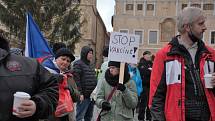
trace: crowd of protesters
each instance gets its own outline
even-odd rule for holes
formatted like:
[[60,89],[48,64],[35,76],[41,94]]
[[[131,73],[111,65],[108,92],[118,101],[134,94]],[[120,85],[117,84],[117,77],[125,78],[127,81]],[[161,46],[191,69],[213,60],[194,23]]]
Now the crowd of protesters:
[[[203,33],[207,29],[205,24],[206,18],[201,9],[194,7],[188,7],[183,9],[177,18],[177,26],[179,34],[172,39],[167,45],[157,52],[155,56],[148,50],[143,52],[138,64],[125,63],[123,83],[119,83],[120,62],[112,61],[107,61],[109,48],[105,47],[103,52],[104,62],[101,67],[101,71],[97,77],[94,66],[92,65],[93,59],[93,49],[88,46],[84,46],[81,50],[80,59],[75,61],[74,55],[64,43],[56,43],[53,47],[54,55],[39,62],[37,60],[29,58],[23,56],[23,51],[18,48],[9,48],[9,42],[2,36],[0,36],[0,115],[0,121],[84,121],[91,121],[94,114],[94,107],[97,106],[96,113],[97,121],[133,121],[136,112],[140,121],[215,121],[215,50],[204,44],[202,40]],[[13,107],[14,94],[18,91],[25,92],[30,95],[30,99],[23,101],[16,111]],[[59,100],[66,99],[65,94],[62,98],[61,86],[65,83],[62,91],[68,91],[71,102],[71,110],[67,110],[69,105],[59,104]],[[205,87],[205,80],[204,75],[211,74],[211,82],[212,88]],[[57,109],[62,115],[56,115]]]

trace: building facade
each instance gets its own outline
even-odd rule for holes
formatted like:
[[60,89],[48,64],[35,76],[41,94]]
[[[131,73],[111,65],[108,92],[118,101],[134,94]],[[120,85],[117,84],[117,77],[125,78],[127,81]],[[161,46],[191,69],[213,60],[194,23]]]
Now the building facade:
[[94,59],[95,65],[96,67],[100,67],[101,63],[103,62],[103,58],[102,53],[104,46],[108,46],[109,42],[109,34],[108,34],[105,26],[103,21],[100,16],[96,7],[96,0],[81,0],[80,7],[82,15],[81,20],[81,21],[85,21],[81,28],[81,32],[82,36],[79,43],[78,43],[74,46],[76,47],[75,52],[76,57],[79,57],[80,55],[81,48],[84,46],[89,46],[94,49],[94,54],[95,58]]
[[213,47],[215,47],[215,0],[115,0],[115,13],[113,17],[113,27],[114,31],[135,34],[140,36],[140,43],[139,58],[146,49],[154,53],[155,53],[166,44],[170,41],[172,37],[178,34],[176,23],[176,18],[180,11],[185,7],[189,6],[193,6],[201,8],[205,13],[207,15],[207,19],[206,23],[207,29],[204,34],[203,40],[208,44]]

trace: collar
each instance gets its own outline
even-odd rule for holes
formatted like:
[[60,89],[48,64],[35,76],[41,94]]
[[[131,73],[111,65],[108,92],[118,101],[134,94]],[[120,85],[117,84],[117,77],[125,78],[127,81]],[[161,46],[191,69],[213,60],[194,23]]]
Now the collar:
[[[172,46],[173,47],[169,50],[171,51],[166,54],[168,55],[180,55],[184,56],[184,55],[189,53],[186,47],[183,45],[179,43],[179,39],[177,39],[181,36],[179,35],[177,35],[177,36],[173,38],[171,42],[168,44]],[[194,44],[190,47],[192,48],[195,47],[193,48],[197,47],[197,52],[200,56],[202,53],[206,53],[210,54],[210,53],[206,47],[203,41],[200,41]]]

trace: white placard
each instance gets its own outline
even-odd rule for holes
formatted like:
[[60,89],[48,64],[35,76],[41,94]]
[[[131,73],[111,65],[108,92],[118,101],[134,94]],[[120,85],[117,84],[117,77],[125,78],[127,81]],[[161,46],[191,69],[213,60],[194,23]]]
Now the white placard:
[[137,63],[138,55],[139,45],[139,41],[140,37],[136,35],[132,34],[122,33],[116,32],[112,32],[110,38],[109,50],[108,59],[110,61],[115,61],[120,62],[131,63],[136,64]]

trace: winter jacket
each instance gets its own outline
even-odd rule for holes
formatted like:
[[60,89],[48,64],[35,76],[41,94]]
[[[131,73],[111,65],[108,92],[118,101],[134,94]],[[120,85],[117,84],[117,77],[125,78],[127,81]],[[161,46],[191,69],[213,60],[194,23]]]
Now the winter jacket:
[[89,60],[87,60],[87,55],[90,51],[94,51],[89,47],[86,46],[82,48],[81,53],[81,59],[74,62],[73,67],[74,75],[74,79],[77,85],[80,92],[80,93],[84,95],[84,97],[89,98],[90,96],[90,95],[95,88],[97,83],[96,75],[94,69],[92,65],[91,65]]
[[130,75],[133,75],[131,77],[132,81],[133,79],[136,85],[137,91],[138,96],[140,96],[140,95],[143,90],[142,85],[142,81],[139,70],[137,67],[132,67],[129,65],[128,64],[129,70]]
[[[113,95],[110,101],[111,106],[111,110],[109,111],[102,111],[101,116],[101,121],[133,121],[133,111],[132,109],[136,108],[138,102],[138,98],[137,93],[136,86],[134,81],[129,79],[126,81],[125,82],[125,78],[123,83],[124,83],[126,87],[125,91],[121,92],[123,91],[116,90]],[[100,108],[102,107],[102,103],[107,99],[110,93],[113,89],[118,83],[118,79],[114,80],[109,79],[107,79],[107,75],[105,78],[106,79],[102,81],[101,86],[98,90],[96,104],[98,108]],[[106,72],[106,74],[109,73],[109,68]],[[115,81],[117,82],[115,83],[114,81]]]
[[142,79],[142,84],[143,88],[145,88],[149,89],[150,85],[150,80],[151,70],[148,68],[152,68],[152,62],[150,61],[148,61],[143,58],[141,58],[139,63],[138,66],[139,71]]
[[[175,37],[169,44],[162,49],[156,54],[155,59],[153,66],[150,83],[150,93],[149,106],[151,111],[152,119],[157,121],[185,121],[187,113],[194,113],[199,111],[197,104],[193,107],[185,104],[191,100],[198,102],[200,100],[194,100],[197,99],[199,94],[201,98],[202,96],[200,103],[206,103],[205,107],[205,111],[200,114],[195,116],[200,116],[208,112],[210,121],[215,121],[215,98],[214,89],[209,89],[205,88],[204,78],[204,74],[208,74],[210,69],[214,73],[215,57],[215,51],[212,49],[204,45],[204,44],[201,40],[198,44],[198,48],[197,53],[195,59],[195,65],[192,65],[193,69],[188,66],[192,64],[192,60],[188,51],[183,46],[178,43],[177,37]],[[195,86],[199,86],[199,88],[194,88]],[[205,121],[207,119],[201,119]],[[194,93],[197,92],[197,95]],[[190,72],[189,74],[188,69]]]
[[[38,121],[39,118],[48,118],[46,117],[53,113],[56,107],[58,99],[58,89],[57,78],[51,74],[36,61],[36,60],[25,57],[12,54],[10,54],[5,50],[0,48],[0,103],[0,121]],[[30,117],[26,118],[19,118],[13,115],[12,116],[13,98],[14,100],[13,94],[18,91],[22,91],[27,93],[30,94],[31,98],[35,103],[36,105],[36,111],[34,115]]]

